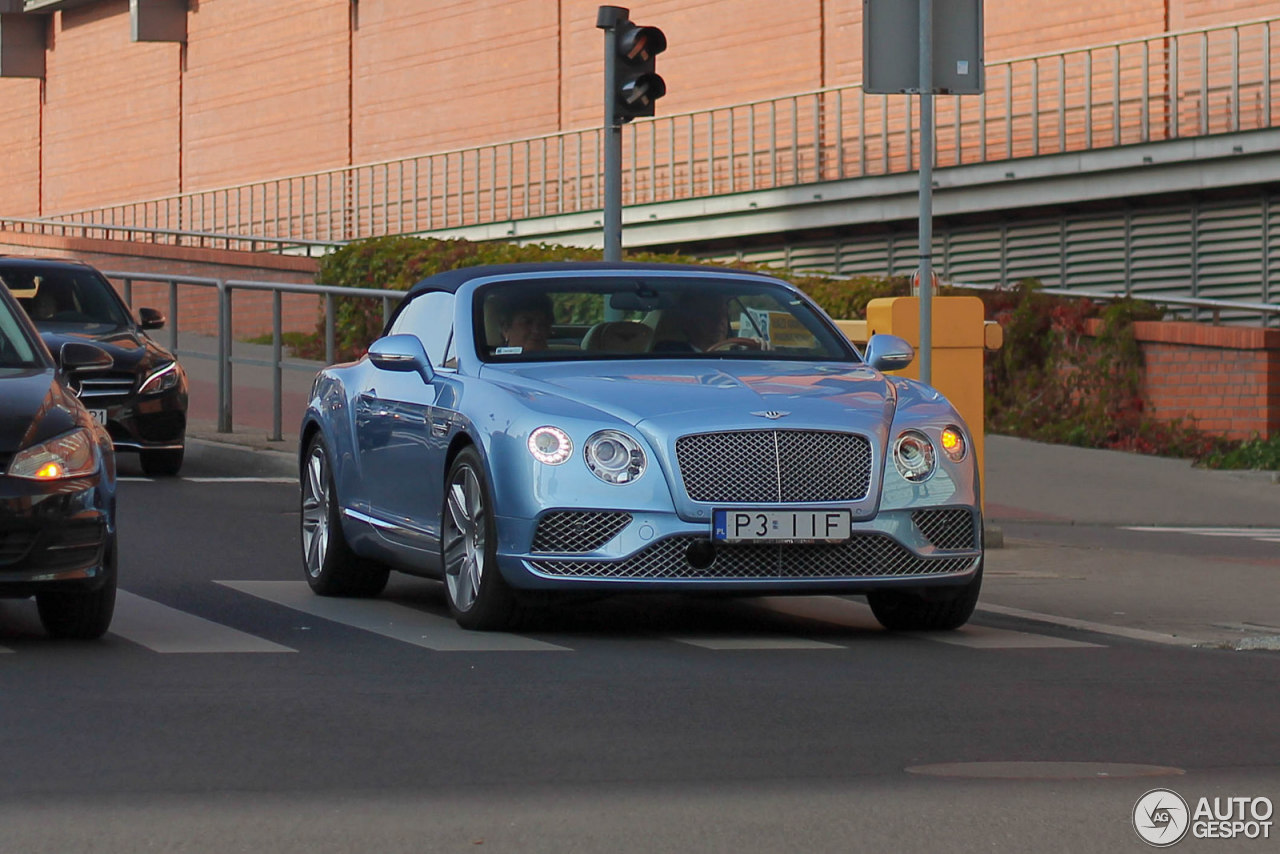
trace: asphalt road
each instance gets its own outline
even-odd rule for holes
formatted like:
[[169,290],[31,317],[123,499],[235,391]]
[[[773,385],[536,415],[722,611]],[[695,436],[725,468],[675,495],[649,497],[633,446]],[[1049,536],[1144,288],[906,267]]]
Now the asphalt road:
[[[1130,821],[1134,804],[1147,790],[1166,786],[1185,797],[1280,797],[1280,654],[1176,646],[981,611],[970,628],[948,635],[894,635],[880,630],[860,600],[830,597],[766,600],[613,599],[549,610],[516,635],[475,634],[452,626],[439,584],[395,575],[385,596],[365,603],[318,599],[304,587],[297,552],[296,492],[285,461],[202,445],[178,480],[128,479],[121,489],[121,601],[112,633],[100,643],[56,643],[42,636],[32,602],[0,602],[0,852],[68,852],[777,851],[1143,851]],[[1140,555],[1156,564],[1189,547],[1175,537],[1100,525],[1082,528],[1032,522],[1009,525],[1010,539]],[[1275,841],[1188,839],[1176,851],[1275,850]],[[1219,537],[1214,556],[1255,561],[1257,542]]]

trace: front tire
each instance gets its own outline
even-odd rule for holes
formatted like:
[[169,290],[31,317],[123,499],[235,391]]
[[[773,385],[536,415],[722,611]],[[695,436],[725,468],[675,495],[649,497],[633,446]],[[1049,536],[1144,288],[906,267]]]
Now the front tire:
[[474,448],[468,447],[460,452],[451,467],[446,482],[445,499],[442,511],[442,529],[446,595],[451,613],[461,627],[474,630],[497,630],[509,627],[517,617],[518,605],[515,594],[502,576],[497,565],[496,544],[497,540],[493,509],[482,462]]
[[887,590],[870,593],[866,597],[874,615],[884,628],[895,631],[943,631],[957,629],[968,621],[975,609],[981,586],[983,568],[981,562],[973,579],[961,587],[949,589],[937,588],[920,592],[905,590]]
[[390,570],[385,566],[359,556],[351,549],[345,538],[341,524],[339,504],[327,450],[321,436],[317,434],[310,442],[301,476],[301,492],[300,527],[303,563],[308,583],[315,593],[322,596],[363,597],[378,596],[386,586]]
[[39,593],[36,597],[37,608],[41,624],[52,637],[63,639],[92,640],[99,638],[108,630],[113,617],[117,586],[116,539],[113,534],[106,546],[103,557],[104,583],[96,589],[88,592],[59,592]]

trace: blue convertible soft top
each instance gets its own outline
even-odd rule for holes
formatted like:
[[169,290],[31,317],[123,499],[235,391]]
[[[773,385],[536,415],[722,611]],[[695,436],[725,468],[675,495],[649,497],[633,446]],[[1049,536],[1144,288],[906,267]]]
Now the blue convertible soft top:
[[409,289],[406,299],[426,290],[454,292],[465,283],[474,279],[498,275],[514,275],[536,273],[553,274],[564,270],[628,273],[647,271],[677,272],[684,271],[705,273],[711,271],[734,275],[771,278],[766,274],[709,265],[689,265],[633,262],[566,261],[558,262],[520,263],[488,265],[458,268],[435,274],[420,281]]

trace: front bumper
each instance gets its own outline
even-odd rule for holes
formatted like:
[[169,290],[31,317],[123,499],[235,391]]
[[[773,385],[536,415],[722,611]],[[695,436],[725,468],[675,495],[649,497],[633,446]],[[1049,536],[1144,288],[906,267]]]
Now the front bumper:
[[86,399],[85,406],[106,408],[108,430],[115,449],[131,451],[157,449],[176,449],[184,447],[188,404],[188,396],[184,386],[155,395],[144,397],[132,397],[124,401],[102,405]]
[[672,514],[630,513],[623,511],[565,510],[542,514],[537,520],[499,519],[499,530],[513,532],[503,540],[531,544],[518,551],[500,546],[498,561],[504,576],[513,586],[529,589],[568,589],[586,586],[619,589],[700,589],[730,592],[863,592],[897,586],[946,586],[967,583],[979,568],[983,552],[981,513],[966,505],[881,512],[872,520],[853,523],[849,541],[831,544],[713,543],[708,525],[689,524]]
[[52,485],[0,476],[0,597],[24,597],[47,591],[94,589],[105,582],[105,551],[115,530],[109,499],[95,477],[67,481]]

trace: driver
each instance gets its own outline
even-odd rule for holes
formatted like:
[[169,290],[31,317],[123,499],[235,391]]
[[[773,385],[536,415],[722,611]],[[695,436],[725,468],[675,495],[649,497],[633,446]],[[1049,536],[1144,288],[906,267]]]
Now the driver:
[[660,342],[654,349],[690,349],[696,352],[707,352],[731,349],[759,349],[760,343],[753,338],[733,337],[730,325],[730,297],[712,293],[694,293],[684,295],[676,312],[681,340]]

